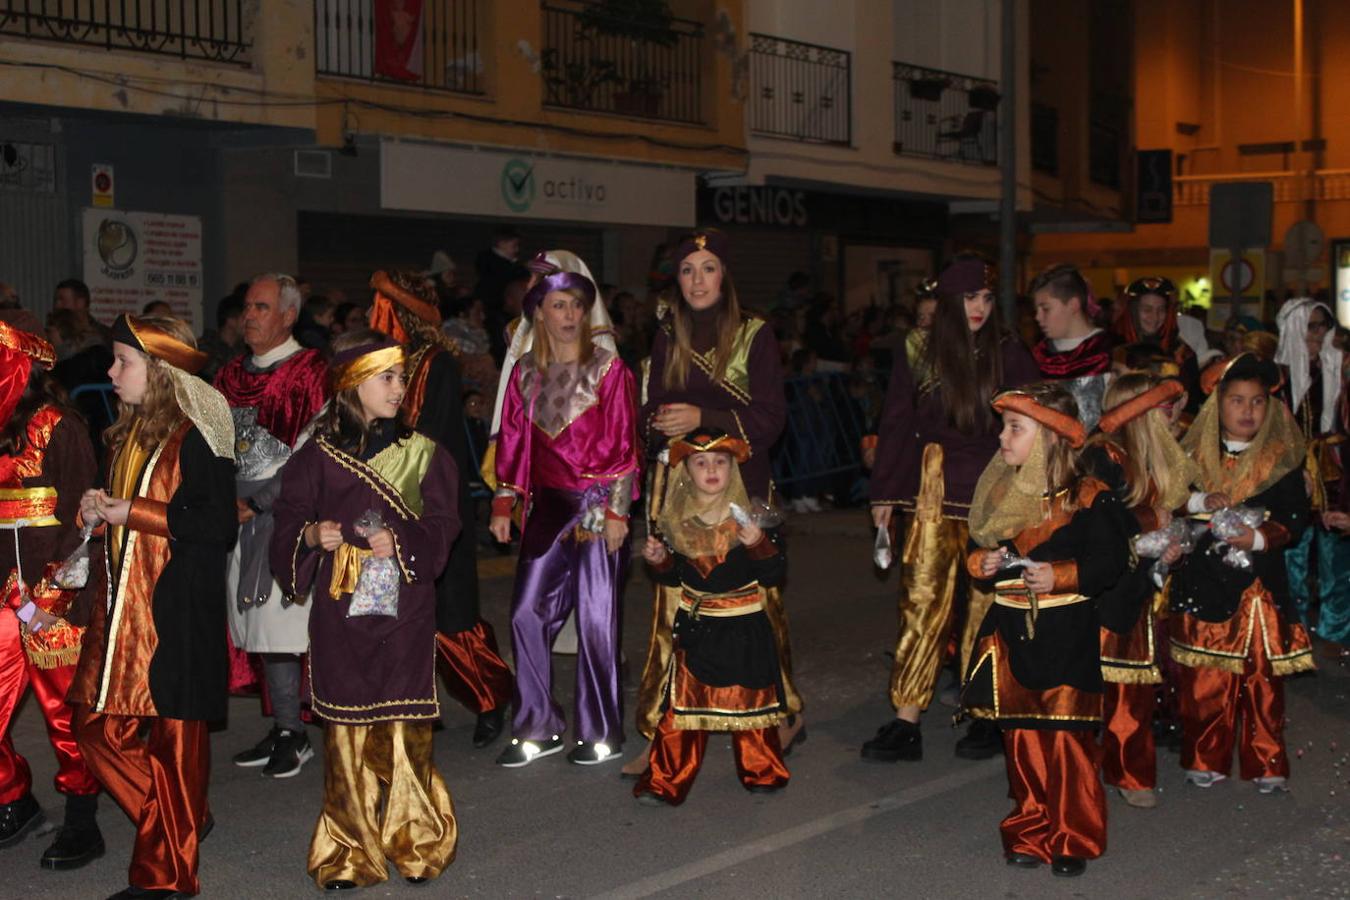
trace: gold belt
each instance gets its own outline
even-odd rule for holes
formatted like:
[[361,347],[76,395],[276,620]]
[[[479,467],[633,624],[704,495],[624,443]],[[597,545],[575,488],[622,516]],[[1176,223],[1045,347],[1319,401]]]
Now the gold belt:
[[57,503],[57,491],[53,486],[25,488],[0,488],[0,525],[12,527],[22,520],[29,527],[47,526],[60,524],[55,515]]
[[764,607],[763,592],[757,583],[730,592],[722,593],[704,593],[685,588],[680,601],[680,607],[688,613],[699,616],[722,617],[742,616],[762,611]]
[[1019,578],[996,582],[994,600],[995,604],[1009,608],[1026,611],[1026,624],[1028,637],[1034,639],[1035,635],[1035,624],[1040,611],[1044,609],[1069,606],[1087,601],[1091,598],[1081,594],[1036,594],[1027,588],[1024,580]]

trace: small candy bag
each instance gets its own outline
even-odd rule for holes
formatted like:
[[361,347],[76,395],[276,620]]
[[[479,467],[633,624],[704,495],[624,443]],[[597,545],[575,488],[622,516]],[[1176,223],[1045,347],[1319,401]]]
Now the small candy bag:
[[[347,611],[347,617],[380,615],[397,617],[398,613],[398,599],[401,582],[398,567],[394,559],[369,556],[362,561],[357,583]],[[376,510],[368,510],[354,522],[354,532],[365,539],[386,527],[381,515]]]

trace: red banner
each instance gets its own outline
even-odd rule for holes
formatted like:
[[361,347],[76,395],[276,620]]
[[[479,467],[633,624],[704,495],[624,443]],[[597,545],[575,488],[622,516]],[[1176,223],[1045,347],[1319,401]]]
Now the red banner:
[[375,71],[377,75],[400,80],[419,82],[423,79],[423,0],[374,0],[373,7],[375,30]]

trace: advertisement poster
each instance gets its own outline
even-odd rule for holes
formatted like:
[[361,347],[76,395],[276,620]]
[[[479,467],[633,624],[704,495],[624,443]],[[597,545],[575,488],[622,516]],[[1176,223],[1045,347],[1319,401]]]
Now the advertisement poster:
[[91,292],[91,316],[107,324],[122,313],[140,314],[148,302],[162,299],[170,304],[174,315],[190,323],[194,335],[202,332],[202,243],[200,217],[88,208],[83,211],[83,235],[84,279]]

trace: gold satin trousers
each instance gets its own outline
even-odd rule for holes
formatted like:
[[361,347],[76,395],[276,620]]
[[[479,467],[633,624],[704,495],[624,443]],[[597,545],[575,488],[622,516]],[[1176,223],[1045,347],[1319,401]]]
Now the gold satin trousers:
[[916,706],[922,709],[930,705],[949,642],[956,589],[969,535],[967,521],[947,518],[925,519],[916,515],[910,523],[902,557],[901,591],[899,602],[900,627],[890,685],[890,698],[894,707]]
[[326,723],[324,756],[325,788],[323,808],[311,839],[307,870],[320,887],[333,880],[350,880],[363,887],[386,881],[388,859],[404,877],[436,878],[454,859],[457,841],[457,825],[449,792],[433,761],[431,723],[416,721],[388,721],[365,725]]

